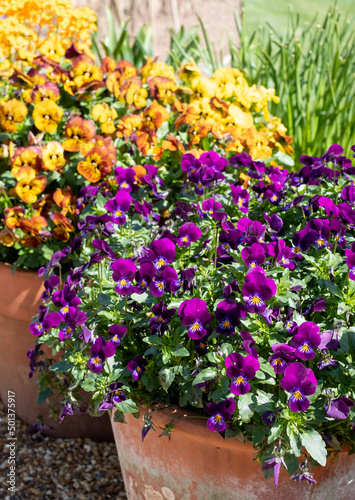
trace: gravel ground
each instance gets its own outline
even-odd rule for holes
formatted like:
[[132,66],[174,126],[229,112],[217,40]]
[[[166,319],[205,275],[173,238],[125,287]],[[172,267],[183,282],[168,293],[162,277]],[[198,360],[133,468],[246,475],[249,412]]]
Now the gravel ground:
[[80,500],[127,499],[125,491],[121,472],[114,443],[96,443],[89,439],[64,439],[49,437],[44,437],[40,435],[31,436],[27,434],[29,426],[18,419],[16,421],[16,480],[15,493],[7,490],[11,486],[7,482],[10,471],[10,450],[8,446],[7,413],[3,404],[0,400],[0,500],[7,500],[37,499],[44,500]]

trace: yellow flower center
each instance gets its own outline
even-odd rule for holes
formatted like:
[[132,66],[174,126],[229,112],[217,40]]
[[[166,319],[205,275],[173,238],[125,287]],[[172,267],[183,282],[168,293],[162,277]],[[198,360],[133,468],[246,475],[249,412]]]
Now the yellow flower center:
[[161,323],[163,320],[164,319],[160,316],[159,316],[156,318],[157,322]]
[[227,320],[226,319],[223,323],[223,328],[230,328],[231,325],[229,321]]
[[296,391],[293,395],[295,399],[302,399],[302,394],[298,391]]
[[197,331],[201,330],[201,326],[200,324],[196,322],[197,323],[195,323],[191,326],[191,330],[193,331]]
[[297,254],[300,253],[301,250],[300,247],[295,247],[293,250],[293,252]]
[[159,282],[157,283],[157,287],[159,290],[163,290],[164,288],[164,284],[163,282]]
[[123,278],[120,282],[121,287],[122,286],[126,286],[127,285],[127,281],[124,279]]
[[239,384],[237,385],[244,384],[245,381],[243,377],[241,376],[240,376],[236,379],[236,383]]
[[283,360],[280,358],[278,358],[274,360],[274,363],[275,365],[279,365],[283,364]]
[[273,195],[271,199],[273,201],[277,201],[277,199],[278,199],[276,195]]
[[141,287],[145,287],[146,286],[146,282],[145,281],[141,281],[140,284]]
[[98,357],[97,357],[93,359],[93,363],[97,365],[101,364],[101,359]]
[[309,352],[310,350],[310,348],[308,344],[304,344],[301,348],[300,350],[303,352]]
[[258,296],[254,296],[253,298],[252,296],[251,303],[254,305],[259,305],[261,304],[261,300]]
[[324,245],[325,241],[323,238],[319,238],[317,241],[317,244],[320,246]]
[[182,239],[183,242],[188,242],[189,240],[187,236],[184,236]]
[[119,210],[118,209],[115,213],[115,214],[117,217],[121,217],[122,216],[122,212]]
[[244,199],[240,198],[238,200],[238,207],[241,208],[243,204],[243,200]]
[[221,415],[217,414],[219,415],[216,415],[214,419],[215,419],[216,422],[221,422],[222,418]]
[[50,119],[50,115],[44,115],[44,118],[48,120]]
[[157,263],[158,267],[161,267],[165,265],[165,260],[161,258],[160,258]]

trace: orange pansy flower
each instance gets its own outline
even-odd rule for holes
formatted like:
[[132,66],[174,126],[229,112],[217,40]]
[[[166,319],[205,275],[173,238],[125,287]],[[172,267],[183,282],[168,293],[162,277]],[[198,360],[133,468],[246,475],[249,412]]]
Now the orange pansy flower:
[[12,229],[20,227],[20,222],[23,218],[25,213],[25,210],[19,206],[14,206],[16,207],[7,208],[4,210],[5,216],[5,225],[10,229]]
[[75,116],[68,121],[65,130],[65,137],[68,139],[64,141],[62,145],[65,151],[76,152],[80,151],[84,156],[92,149],[93,145],[92,140],[95,136],[96,130],[95,124],[90,120],[85,120],[79,116]]
[[62,188],[56,190],[53,194],[53,199],[57,206],[62,209],[60,214],[66,215],[69,211],[71,214],[75,213],[75,202],[76,198],[73,194],[69,186],[66,189]]
[[103,102],[103,104],[98,104],[93,107],[92,111],[92,115],[95,121],[98,121],[100,124],[101,131],[106,134],[113,134],[115,131],[115,127],[114,120],[118,117],[118,113],[114,108],[110,108],[106,102]]
[[148,77],[147,82],[149,89],[151,98],[159,100],[163,102],[163,104],[172,104],[175,99],[175,93],[178,87],[174,80],[170,78],[158,76]]
[[4,228],[4,229],[0,231],[0,243],[5,246],[9,247],[13,246],[13,245],[18,239],[17,237],[12,230],[7,227]]
[[96,183],[107,174],[107,169],[108,167],[106,159],[104,157],[103,152],[99,146],[95,146],[87,155],[84,161],[79,162],[77,166],[77,170],[79,174],[80,174],[90,182]]
[[19,181],[15,187],[15,193],[26,203],[34,203],[37,199],[37,195],[43,192],[46,186],[47,182],[47,178],[44,176],[40,176],[36,177],[36,172],[33,168],[29,167],[21,167],[16,174],[16,179]]
[[0,124],[3,129],[9,132],[16,132],[17,128],[17,123],[22,123],[24,120],[28,112],[26,105],[22,102],[14,98],[6,102],[3,100],[0,104]]
[[122,118],[118,123],[117,128],[117,134],[116,132],[117,137],[123,137],[127,141],[141,129],[143,125],[143,118],[138,115],[127,115]]
[[61,213],[55,212],[55,213],[51,215],[51,218],[54,223],[56,227],[53,229],[52,233],[54,237],[60,240],[65,242],[69,240],[70,235],[69,233],[74,231],[74,227],[71,225],[69,220]]
[[48,82],[41,85],[36,85],[31,92],[30,96],[33,103],[37,103],[43,101],[47,99],[51,100],[55,102],[59,100],[60,94],[59,87],[54,82]]
[[64,150],[61,144],[57,141],[51,141],[44,145],[42,151],[42,155],[44,170],[52,171],[61,169],[65,165]]
[[143,112],[144,125],[150,129],[159,129],[164,122],[168,121],[169,117],[169,113],[166,108],[160,105],[155,99],[150,106]]
[[61,120],[63,115],[63,111],[53,100],[46,100],[35,104],[33,112],[33,118],[36,128],[41,131],[52,133],[56,131],[58,124]]
[[129,105],[134,105],[138,109],[145,107],[146,103],[146,98],[148,97],[148,93],[146,89],[142,88],[142,84],[141,80],[137,77],[131,77],[125,81],[119,90],[119,95],[117,96],[120,101]]
[[100,67],[95,65],[93,61],[89,56],[85,55],[81,55],[73,60],[71,74],[76,87],[80,88],[83,85],[89,82],[96,81],[102,81],[103,77],[102,71]]
[[27,236],[21,239],[21,242],[24,246],[36,248],[41,245],[43,238],[50,236],[50,233],[40,234],[42,231],[42,227],[47,227],[48,225],[47,221],[44,217],[40,216],[34,216],[29,219],[22,219],[21,221],[20,228]]
[[16,178],[17,173],[21,167],[30,167],[34,169],[38,174],[42,169],[42,161],[41,157],[42,155],[42,151],[40,147],[34,146],[29,146],[27,147],[20,147],[16,148],[15,152],[10,161],[11,169],[11,174]]

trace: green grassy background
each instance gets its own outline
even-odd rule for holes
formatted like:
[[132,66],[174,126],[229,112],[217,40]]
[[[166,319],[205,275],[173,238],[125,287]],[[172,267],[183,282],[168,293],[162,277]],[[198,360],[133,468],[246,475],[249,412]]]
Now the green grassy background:
[[[245,10],[245,19],[246,27],[251,30],[258,28],[258,26],[268,22],[276,29],[283,32],[287,30],[288,16],[290,5],[295,13],[299,12],[301,16],[300,26],[306,27],[305,23],[310,22],[319,10],[321,20],[326,13],[331,2],[328,0],[298,0],[293,2],[282,0],[243,0],[243,7]],[[349,21],[353,21],[355,17],[355,0],[339,0],[337,3],[338,10],[346,16]]]

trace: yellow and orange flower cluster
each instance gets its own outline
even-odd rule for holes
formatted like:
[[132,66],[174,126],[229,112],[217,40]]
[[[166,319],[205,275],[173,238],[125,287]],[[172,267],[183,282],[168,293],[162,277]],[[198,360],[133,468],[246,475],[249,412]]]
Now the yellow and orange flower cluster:
[[70,0],[0,0],[0,9],[4,14],[0,21],[0,72],[3,92],[0,101],[0,159],[2,170],[11,172],[0,181],[0,205],[4,210],[3,227],[0,231],[0,243],[8,247],[17,244],[36,247],[52,239],[66,241],[75,230],[80,211],[76,206],[81,187],[102,182],[115,190],[114,165],[134,166],[138,177],[145,174],[144,164],[154,162],[166,169],[171,168],[171,160],[190,150],[198,157],[203,150],[217,149],[229,155],[244,151],[259,160],[271,157],[275,151],[292,153],[291,141],[281,120],[269,114],[269,101],[279,102],[273,89],[248,85],[242,73],[235,68],[220,68],[210,77],[204,76],[193,61],[184,64],[176,74],[173,67],[149,57],[140,69],[125,60],[117,62],[107,56],[98,65],[91,51],[90,32],[96,30],[96,16],[89,8],[74,9]]
[[70,0],[0,0],[0,10],[1,14],[0,29],[0,76],[11,75],[16,66],[21,67],[31,65],[34,59],[40,54],[55,62],[59,62],[69,47],[73,44],[81,51],[94,59],[91,49],[91,32],[97,30],[95,11],[87,7],[75,8]]

